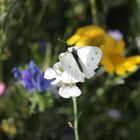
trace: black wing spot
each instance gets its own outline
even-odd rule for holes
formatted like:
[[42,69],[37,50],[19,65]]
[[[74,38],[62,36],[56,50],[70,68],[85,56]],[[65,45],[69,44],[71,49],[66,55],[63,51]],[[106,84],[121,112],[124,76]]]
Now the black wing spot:
[[94,57],[92,57],[91,60],[94,60]]
[[70,70],[71,68],[71,66],[69,65]]

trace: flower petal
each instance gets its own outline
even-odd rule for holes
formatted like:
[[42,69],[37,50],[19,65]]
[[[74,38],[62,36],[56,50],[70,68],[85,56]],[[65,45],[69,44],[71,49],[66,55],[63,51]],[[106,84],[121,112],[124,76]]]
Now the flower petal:
[[61,81],[64,83],[69,83],[67,84],[72,83],[76,83],[80,81],[78,80],[73,77],[68,73],[65,71],[61,74]]
[[63,97],[64,98],[77,97],[81,95],[81,91],[77,86],[69,87],[71,86],[67,86],[65,87],[61,87],[59,90],[59,95]]
[[121,40],[122,38],[123,40],[123,34],[118,30],[110,30],[109,29],[108,34],[112,37],[117,41]]
[[57,74],[61,74],[62,72],[61,64],[62,63],[58,62],[53,65],[53,69],[55,70]]
[[51,86],[52,85],[58,84],[61,80],[61,77],[59,76],[57,76],[55,80],[51,82]]
[[[59,56],[59,60],[61,60],[65,54],[66,53],[61,53]],[[58,63],[59,63],[59,62],[58,61]]]
[[74,87],[71,87],[69,91],[71,93],[69,93],[71,97],[77,97],[81,95],[81,90],[76,86],[72,86]]
[[6,88],[5,83],[4,84],[1,80],[0,82],[0,96],[4,95],[4,93]]
[[101,37],[106,35],[105,31],[100,27],[95,25],[90,25],[88,26],[82,27],[77,30],[76,33],[77,34],[83,36],[91,37],[92,38],[99,37],[100,36]]
[[126,71],[123,65],[119,65],[121,66],[117,66],[115,69],[116,74],[120,76],[122,76],[126,74]]
[[52,78],[52,80],[48,80],[44,78],[44,73],[40,73],[37,77],[36,81],[37,79],[37,87],[35,88],[37,88],[39,92],[43,92],[49,88],[50,87],[53,80]]
[[17,68],[15,67],[11,70],[13,71],[11,71],[15,78],[17,78],[17,80],[21,80],[22,78],[22,74],[20,70]]
[[49,68],[46,69],[44,76],[44,78],[49,80],[52,79],[56,78],[57,76],[57,75],[54,69],[49,67]]
[[70,93],[69,95],[70,91],[69,93],[70,87],[68,86],[64,87],[61,87],[59,90],[59,95],[63,97],[64,98],[70,98]]
[[73,45],[77,43],[80,38],[80,36],[76,34],[72,36],[68,39],[66,43],[69,45]]
[[22,73],[22,78],[21,82],[22,86],[28,90],[30,92],[34,92],[36,88],[36,82],[34,78],[31,74],[29,70],[23,70]]
[[114,70],[115,69],[114,66],[106,55],[104,55],[101,61],[101,63],[104,67],[105,71],[109,72],[107,73],[112,73]]
[[116,53],[121,54],[123,55],[125,47],[125,43],[124,40],[119,40],[116,44]]
[[36,78],[38,75],[39,74],[41,73],[39,68],[38,68],[33,60],[31,60],[28,65],[28,69],[33,77]]

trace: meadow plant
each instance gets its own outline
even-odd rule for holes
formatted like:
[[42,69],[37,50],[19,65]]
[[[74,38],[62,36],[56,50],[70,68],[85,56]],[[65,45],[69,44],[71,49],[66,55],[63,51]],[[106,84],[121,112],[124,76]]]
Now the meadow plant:
[[[102,0],[91,0],[87,1],[81,0],[54,0],[48,1],[42,0],[38,1],[28,0],[0,0],[0,92],[0,140],[27,140],[31,139],[38,140],[72,140],[75,134],[75,140],[100,140],[104,139],[121,140],[139,140],[140,136],[139,130],[140,114],[140,71],[139,67],[140,63],[140,20],[139,16],[140,10],[140,0],[129,1],[125,0],[108,1]],[[65,44],[60,44],[58,38],[64,40]],[[90,48],[91,52],[87,54],[86,48]],[[96,48],[100,53],[92,50],[91,48]],[[94,67],[94,71],[89,69],[90,65]],[[81,64],[81,60],[86,60],[88,60]],[[71,99],[73,104],[73,110],[71,107]],[[97,70],[99,62],[101,66]],[[80,50],[84,50],[81,55]],[[94,55],[94,58],[90,57]]]
[[89,26],[82,27],[76,30],[75,34],[68,38],[67,43],[69,45],[77,45],[81,46],[94,45],[99,44],[97,45],[103,52],[103,57],[101,61],[101,63],[103,66],[105,71],[109,73],[114,73],[120,76],[124,76],[128,74],[129,73],[136,71],[137,68],[140,63],[140,55],[130,56],[129,57],[125,56],[125,42],[123,39],[123,34],[118,30],[109,30],[107,33],[105,30],[98,26],[94,25],[87,25]]
[[[46,69],[44,76],[45,79],[49,80],[53,80],[51,83],[52,85],[55,84],[60,84],[59,93],[60,96],[64,98],[69,98],[71,97],[73,102],[74,120],[74,125],[72,126],[74,130],[75,138],[75,140],[79,140],[78,123],[78,115],[79,117],[77,106],[77,101],[76,97],[80,96],[81,95],[81,91],[76,85],[76,83],[83,82],[85,82],[86,74],[89,75],[85,72],[89,72],[92,64],[94,68],[94,69],[92,67],[92,73],[94,73],[87,78],[89,79],[94,76],[95,72],[93,71],[98,68],[98,66],[102,57],[102,52],[100,49],[93,46],[94,49],[96,50],[92,49],[91,50],[92,46],[88,46],[83,49],[84,50],[84,54],[80,54],[82,55],[81,57],[78,53],[79,46],[73,46],[75,47],[68,48],[68,51],[59,55],[59,59],[60,61],[55,64],[54,64],[53,68],[50,67]],[[83,78],[79,77],[82,76],[77,72],[80,72],[80,66],[78,69],[78,62],[81,66],[83,71],[82,72],[84,73],[82,73],[84,77]],[[88,58],[91,58],[95,61],[89,65],[87,65],[90,63],[87,61],[91,61],[90,59],[88,60]],[[89,48],[90,50],[86,55],[86,48]],[[66,65],[68,65],[68,70],[67,67],[65,68],[65,63],[63,62],[70,63]],[[83,57],[84,55],[84,61],[79,58]],[[69,62],[68,62],[62,59],[68,59]],[[93,50],[95,54],[94,55],[91,51]],[[77,75],[73,74],[74,71]],[[72,72],[68,71],[71,70],[72,70]],[[91,55],[93,55],[93,56],[89,56]],[[73,52],[76,51],[75,53]],[[89,63],[87,64],[85,63]],[[56,79],[54,80],[52,79]],[[83,64],[85,65],[82,65]]]
[[35,90],[40,91],[38,92],[43,92],[47,90],[50,86],[50,83],[54,80],[52,79],[53,80],[48,80],[44,79],[44,73],[40,71],[40,70],[35,64],[33,60],[31,61],[30,61],[27,69],[23,70],[21,70],[17,68],[16,67],[12,69],[12,73],[19,83],[30,92],[33,93],[31,92],[35,92]]

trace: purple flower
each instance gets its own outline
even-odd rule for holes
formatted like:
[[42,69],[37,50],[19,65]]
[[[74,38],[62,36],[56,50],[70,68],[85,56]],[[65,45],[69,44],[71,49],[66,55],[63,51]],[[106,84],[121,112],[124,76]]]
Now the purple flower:
[[40,69],[36,66],[33,60],[32,60],[29,62],[28,69],[30,72],[32,76],[36,78],[37,77],[39,73],[41,73]]
[[120,119],[121,115],[121,112],[119,110],[112,108],[108,111],[108,116],[113,119],[117,120]]
[[109,29],[108,34],[112,37],[117,41],[121,40],[122,38],[123,40],[123,34],[118,30],[110,30]]
[[28,90],[30,92],[34,92],[36,88],[36,83],[35,78],[31,73],[29,70],[23,70],[22,73],[22,78],[21,82],[22,86]]
[[20,70],[14,67],[12,70],[12,73],[16,79],[20,80],[22,76],[22,74]]
[[41,92],[45,91],[46,89],[50,87],[51,83],[54,79],[50,80],[46,80],[44,77],[44,73],[40,73],[37,77],[37,89]]
[[20,84],[30,92],[34,92],[36,90],[40,91],[38,92],[43,92],[49,88],[52,81],[53,80],[47,80],[43,77],[44,75],[44,73],[40,71],[40,69],[35,65],[34,61],[30,61],[27,69],[23,70],[19,70],[18,68],[14,68],[12,69],[12,73],[17,80],[19,83],[20,81]]

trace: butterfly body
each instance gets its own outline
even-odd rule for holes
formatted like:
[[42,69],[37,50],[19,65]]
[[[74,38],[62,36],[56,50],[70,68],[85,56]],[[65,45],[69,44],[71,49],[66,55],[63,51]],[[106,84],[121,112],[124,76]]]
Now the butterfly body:
[[102,56],[102,51],[97,47],[88,46],[84,47],[76,47],[76,46],[68,49],[68,50],[64,55],[61,60],[61,64],[63,69],[70,74],[71,74],[71,76],[80,81],[83,82],[85,78],[90,79],[95,73],[95,69],[97,68]]
[[79,58],[77,52],[77,51],[74,47],[72,51],[73,52],[71,52],[76,61],[81,72],[83,72],[83,69],[80,63]]

